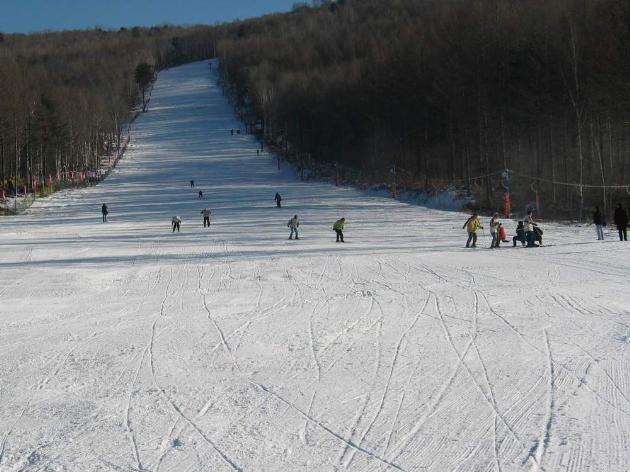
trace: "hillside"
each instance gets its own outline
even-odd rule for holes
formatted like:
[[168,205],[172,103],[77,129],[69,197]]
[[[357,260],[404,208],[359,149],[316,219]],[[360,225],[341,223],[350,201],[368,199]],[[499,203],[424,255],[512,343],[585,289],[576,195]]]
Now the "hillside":
[[[367,194],[349,187],[301,181],[269,154],[256,155],[257,141],[245,133],[231,135],[230,130],[241,126],[204,61],[160,72],[149,109],[133,125],[131,146],[115,172],[96,187],[59,193],[36,202],[26,215],[4,218],[0,233],[0,470],[294,471],[298,470],[407,471],[625,471],[630,458],[629,295],[627,288],[629,246],[611,239],[597,243],[592,228],[545,225],[545,246],[535,249],[511,248],[486,250],[490,237],[481,233],[479,250],[463,249],[465,214],[434,211]],[[288,241],[287,220],[296,213],[301,217],[300,241]],[[335,243],[332,223],[346,216],[345,244]],[[207,205],[212,211],[211,229],[203,229],[200,212]],[[184,219],[179,233],[171,231],[170,221],[175,214]],[[101,203],[109,204],[109,222],[101,223]],[[283,194],[283,209],[274,207],[274,192]],[[515,222],[505,221],[511,233]]]

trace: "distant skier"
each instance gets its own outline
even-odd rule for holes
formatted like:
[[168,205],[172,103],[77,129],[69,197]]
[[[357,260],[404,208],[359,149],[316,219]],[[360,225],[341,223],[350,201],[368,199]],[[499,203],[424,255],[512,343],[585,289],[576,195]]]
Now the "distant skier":
[[198,193],[198,198],[201,199],[203,198],[203,192],[200,190]]
[[593,222],[596,227],[597,236],[597,240],[604,240],[604,236],[603,227],[605,226],[605,222],[603,216],[600,211],[597,205],[593,214]]
[[176,228],[179,233],[180,231],[180,225],[182,220],[181,219],[179,216],[174,216],[172,219],[173,230],[172,230],[174,233]]
[[501,224],[499,220],[499,213],[494,213],[491,219],[489,224],[490,228],[490,232],[492,236],[491,248],[496,248],[500,247],[499,228]]
[[626,211],[622,206],[620,202],[615,210],[614,217],[614,222],[617,227],[619,234],[620,241],[627,241],[627,237],[628,215]]
[[480,221],[476,212],[474,212],[470,218],[466,221],[462,228],[467,230],[468,234],[468,239],[466,244],[466,248],[471,247],[475,248],[477,239],[477,230],[481,228],[482,230],[483,228],[481,225]]
[[287,227],[289,227],[291,231],[290,233],[289,240],[293,239],[293,235],[295,232],[295,239],[297,240],[299,239],[298,234],[299,222],[298,215],[294,215],[287,223]]
[[190,187],[193,188],[194,188],[194,180],[190,180]]
[[277,191],[274,198],[275,202],[276,200],[277,208],[280,208],[281,206],[281,202],[282,198],[280,194]]
[[234,129],[232,129],[230,130],[232,137],[234,134]]
[[520,241],[522,246],[525,246],[526,242],[525,228],[524,227],[523,221],[518,221],[516,231],[516,236],[513,237],[513,247],[517,247],[516,246],[517,241]]
[[342,218],[336,221],[333,226],[333,229],[336,233],[336,242],[340,242],[344,243],[344,238],[343,231],[345,224],[345,218],[342,217]]
[[256,155],[259,156],[260,154],[260,149],[257,148],[256,151]]
[[536,233],[534,232],[534,228],[536,225],[533,218],[533,214],[532,210],[529,210],[526,216],[523,221],[524,225],[526,239],[527,243],[527,247],[539,247],[535,243],[536,237]]
[[107,221],[108,209],[107,205],[104,203],[103,202],[102,209],[102,221],[105,222]]
[[203,227],[210,227],[210,217],[211,211],[207,208],[205,208],[200,212],[203,216]]

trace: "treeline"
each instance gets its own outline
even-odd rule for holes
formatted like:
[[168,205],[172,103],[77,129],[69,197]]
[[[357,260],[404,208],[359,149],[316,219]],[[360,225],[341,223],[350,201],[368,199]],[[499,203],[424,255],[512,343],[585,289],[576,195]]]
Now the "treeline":
[[514,207],[521,209],[538,198],[540,206],[560,212],[594,204],[610,207],[613,199],[628,197],[625,187],[605,188],[630,183],[630,5],[626,0],[349,0],[325,3],[315,9],[298,3],[292,12],[217,27],[217,52],[221,59],[222,79],[244,119],[264,127],[265,139],[282,145],[289,155],[303,164],[308,158],[350,166],[375,179],[394,179],[391,169],[396,165],[398,182],[428,190],[454,185],[469,190],[483,207],[501,208],[504,193],[501,171],[511,169],[509,187]]
[[16,190],[30,192],[57,186],[66,181],[77,182],[95,178],[101,160],[114,154],[122,147],[123,131],[139,101],[138,66],[144,64],[156,71],[166,67],[212,56],[214,41],[209,27],[182,28],[165,25],[160,27],[121,29],[117,31],[92,30],[33,34],[29,35],[9,34],[0,35],[0,189],[8,193]]

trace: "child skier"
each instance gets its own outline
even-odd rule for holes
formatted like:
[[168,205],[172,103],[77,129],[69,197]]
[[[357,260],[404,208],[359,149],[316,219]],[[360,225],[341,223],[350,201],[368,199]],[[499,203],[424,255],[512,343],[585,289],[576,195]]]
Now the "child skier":
[[525,230],[524,226],[523,221],[518,221],[516,231],[516,236],[513,237],[513,247],[517,247],[516,246],[517,241],[520,241],[522,246],[525,246],[526,242]]
[[299,239],[298,234],[299,222],[298,215],[294,215],[287,223],[287,227],[289,227],[291,231],[290,233],[289,240],[293,239],[293,235],[295,232],[295,239],[297,240]]

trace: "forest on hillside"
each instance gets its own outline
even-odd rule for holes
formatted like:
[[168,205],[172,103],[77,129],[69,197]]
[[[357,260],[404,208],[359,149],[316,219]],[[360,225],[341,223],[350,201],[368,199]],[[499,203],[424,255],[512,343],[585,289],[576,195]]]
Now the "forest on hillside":
[[212,56],[213,41],[210,27],[195,27],[183,28],[165,25],[149,28],[122,28],[118,31],[92,30],[29,34],[0,34],[0,189],[7,195],[16,191],[31,193],[57,189],[66,185],[80,185],[97,178],[101,160],[116,157],[124,143],[124,130],[133,117],[132,111],[138,108],[141,93],[136,70],[142,63],[150,71]]
[[[297,3],[292,12],[217,27],[217,52],[221,60],[222,80],[242,116],[253,124],[262,123],[266,140],[278,144],[301,166],[324,161],[361,172],[361,178],[371,182],[395,180],[404,187],[436,192],[452,186],[470,192],[481,207],[500,209],[507,185],[514,209],[537,204],[542,210],[575,215],[578,208],[598,204],[609,209],[612,203],[630,196],[630,110],[630,2],[619,0],[349,0],[325,3],[317,8]],[[501,173],[509,168],[509,182]]]

